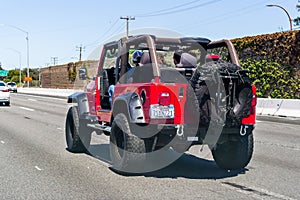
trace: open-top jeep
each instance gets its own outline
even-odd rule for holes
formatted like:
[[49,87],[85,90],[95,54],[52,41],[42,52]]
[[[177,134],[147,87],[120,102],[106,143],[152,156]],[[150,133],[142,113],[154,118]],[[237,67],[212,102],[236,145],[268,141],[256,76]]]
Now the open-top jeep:
[[[94,80],[95,90],[90,88],[85,92],[72,94],[68,98],[68,103],[73,103],[68,111],[66,121],[66,135],[67,149],[72,152],[85,152],[89,147],[91,139],[91,133],[104,134],[110,137],[110,155],[113,168],[117,170],[129,172],[137,172],[152,171],[146,167],[160,160],[154,158],[167,149],[172,149],[177,152],[186,152],[192,145],[207,144],[210,148],[215,161],[223,169],[237,169],[245,167],[250,161],[253,151],[253,132],[255,121],[256,89],[246,71],[241,69],[236,52],[230,40],[224,40],[212,42],[204,38],[160,38],[150,35],[138,35],[105,44],[102,50],[96,76]],[[140,62],[135,65],[132,61],[132,55],[136,50],[141,52]],[[173,55],[181,55],[179,63],[175,63]]]

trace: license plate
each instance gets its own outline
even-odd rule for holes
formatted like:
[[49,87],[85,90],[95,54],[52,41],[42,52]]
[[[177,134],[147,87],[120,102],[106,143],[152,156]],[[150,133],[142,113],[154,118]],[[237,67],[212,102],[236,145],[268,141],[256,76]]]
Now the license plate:
[[151,105],[150,112],[150,116],[152,119],[169,118],[174,118],[174,107],[173,105],[165,106],[155,105]]

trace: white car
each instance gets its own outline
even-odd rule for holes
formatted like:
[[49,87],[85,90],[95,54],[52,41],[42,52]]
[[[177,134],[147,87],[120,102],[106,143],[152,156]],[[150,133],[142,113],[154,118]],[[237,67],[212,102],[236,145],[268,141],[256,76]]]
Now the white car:
[[8,106],[10,105],[10,92],[8,87],[5,82],[1,81],[0,82],[0,104],[4,104],[3,103]]
[[17,84],[14,82],[7,82],[7,87],[8,85],[9,90],[16,93],[17,91]]

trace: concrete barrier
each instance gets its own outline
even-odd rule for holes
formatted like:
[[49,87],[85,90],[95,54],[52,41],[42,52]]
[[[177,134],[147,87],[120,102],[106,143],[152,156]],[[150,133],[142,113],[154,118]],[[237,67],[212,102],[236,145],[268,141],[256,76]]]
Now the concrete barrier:
[[276,114],[278,116],[296,117],[300,117],[300,100],[290,99],[286,99],[288,100],[282,100],[281,106]]
[[[276,99],[262,98],[258,98],[256,109],[257,115],[273,116],[277,116],[294,117],[300,118],[300,100],[292,99]],[[39,88],[17,88],[20,93],[32,94],[50,96],[62,97],[66,97],[76,92],[80,92],[80,90],[64,89],[59,89]]]
[[257,104],[257,114],[260,115],[278,116],[291,117],[300,117],[300,100],[292,99],[275,99],[259,98]]
[[[278,110],[279,110],[282,103],[282,99],[263,99],[262,98],[262,102],[260,103],[258,103],[257,108],[260,108],[257,110],[260,110],[260,114],[259,112],[256,113],[263,115],[275,115]],[[258,101],[259,102],[261,101],[261,99],[260,98]]]
[[257,100],[256,111],[257,114],[261,115],[263,111],[264,105],[266,104],[267,100],[268,99],[262,99],[258,98]]
[[76,92],[78,92],[81,90],[66,89],[62,89],[44,88],[18,88],[18,92],[21,93],[28,94],[32,94],[48,96],[61,97],[66,97]]

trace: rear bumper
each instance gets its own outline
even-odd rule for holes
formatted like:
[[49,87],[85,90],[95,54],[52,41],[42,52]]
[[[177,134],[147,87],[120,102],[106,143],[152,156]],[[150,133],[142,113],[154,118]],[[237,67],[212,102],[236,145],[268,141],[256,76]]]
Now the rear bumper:
[[0,102],[9,102],[10,100],[10,94],[8,93],[9,94],[3,93],[0,92]]
[[237,136],[239,135],[243,136],[249,134],[251,134],[255,127],[253,124],[248,125],[244,125],[244,124],[238,127],[224,127],[220,129],[221,133],[216,129],[215,128],[216,132],[215,133],[213,128],[210,131],[208,127],[193,127],[189,125],[169,125],[161,124],[157,126],[158,130],[158,135],[157,135],[164,144],[167,141],[173,140],[175,138],[179,138],[181,143],[183,142],[190,143],[193,145],[198,144],[204,144],[207,139],[209,133],[213,137],[218,137],[216,138],[225,137]]
[[10,100],[8,99],[0,99],[0,102],[3,103],[10,102]]

